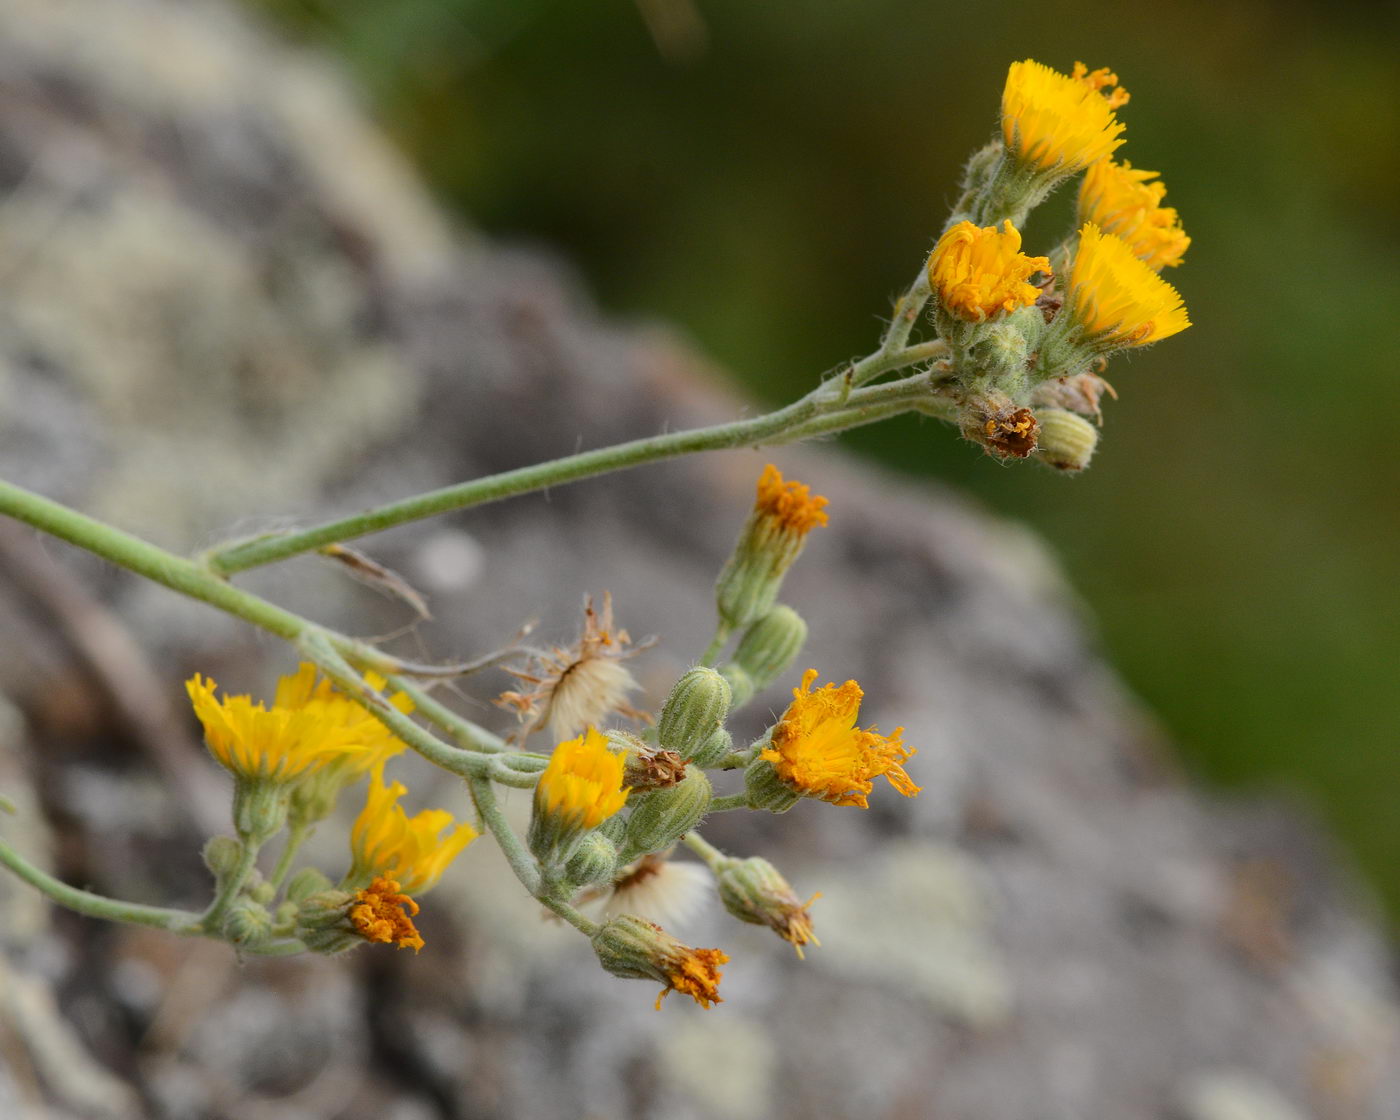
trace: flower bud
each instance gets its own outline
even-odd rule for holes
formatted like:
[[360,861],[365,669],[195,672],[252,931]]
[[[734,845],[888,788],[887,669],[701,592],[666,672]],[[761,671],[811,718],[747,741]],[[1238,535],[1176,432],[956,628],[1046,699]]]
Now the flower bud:
[[706,814],[712,795],[711,784],[701,768],[688,768],[685,778],[675,786],[643,795],[629,816],[620,862],[627,863],[643,854],[658,851],[672,844],[697,824]]
[[820,895],[803,904],[781,873],[768,860],[754,857],[747,859],[724,859],[714,865],[720,898],[731,915],[746,923],[766,925],[794,946],[799,957],[804,956],[803,947],[806,943],[821,944],[813,934],[811,917],[806,908]]
[[291,877],[286,889],[286,896],[289,901],[300,903],[315,893],[329,890],[332,885],[327,876],[317,868],[308,867],[300,870]]
[[1036,414],[1040,424],[1038,451],[1042,461],[1055,468],[1070,473],[1075,473],[1087,467],[1095,451],[1099,436],[1098,428],[1086,419],[1072,412],[1058,409],[1042,409]]
[[735,710],[747,704],[752,698],[756,690],[753,680],[745,670],[734,662],[729,662],[721,667],[720,671],[730,686],[732,695],[731,710]]
[[267,940],[271,934],[272,926],[271,916],[263,906],[244,898],[233,905],[224,920],[222,930],[223,937],[232,944],[239,946],[253,947]]
[[754,692],[766,688],[790,667],[806,642],[808,631],[806,623],[796,611],[785,605],[777,605],[745,631],[734,654],[734,662],[749,678]]
[[610,880],[616,872],[618,864],[618,850],[616,844],[609,838],[596,831],[584,837],[566,865],[565,874],[570,883],[580,886]]
[[733,737],[724,727],[713,732],[710,737],[696,749],[691,759],[692,764],[702,769],[714,768],[733,751]]
[[745,786],[749,806],[754,809],[765,810],[776,813],[786,812],[796,804],[801,796],[780,780],[772,763],[760,758],[751,763],[745,770]]
[[202,855],[206,866],[216,879],[223,879],[232,874],[240,863],[243,851],[243,845],[233,837],[225,836],[216,836],[209,839],[203,847]]
[[683,675],[672,690],[662,710],[657,727],[657,739],[663,748],[677,752],[684,758],[691,758],[695,749],[705,742],[714,731],[722,726],[732,699],[731,687],[721,674],[714,669],[700,666]]
[[665,985],[656,1002],[657,1009],[672,989],[690,996],[704,1008],[722,1001],[717,989],[722,975],[719,966],[728,962],[727,955],[716,949],[694,949],[687,946],[661,928],[634,915],[624,914],[609,920],[591,940],[602,967],[612,975],[627,979],[650,979]]

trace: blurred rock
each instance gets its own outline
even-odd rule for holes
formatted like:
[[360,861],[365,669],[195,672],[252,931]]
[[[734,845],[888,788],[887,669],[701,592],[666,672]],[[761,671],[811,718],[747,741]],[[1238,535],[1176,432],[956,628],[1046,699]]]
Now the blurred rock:
[[[717,845],[771,857],[800,890],[824,892],[813,912],[824,946],[799,963],[785,943],[712,910],[684,937],[729,951],[721,1007],[706,1012],[603,974],[572,931],[543,921],[485,840],[473,847],[424,909],[422,955],[365,948],[347,959],[236,963],[230,951],[56,916],[48,931],[5,879],[6,959],[41,988],[90,1064],[150,1110],[168,1117],[936,1117],[940,1120],[1288,1116],[1381,1120],[1400,1114],[1400,1043],[1387,948],[1324,842],[1292,812],[1272,805],[1220,805],[1176,779],[1161,741],[1105,665],[1052,560],[1033,537],[946,494],[909,487],[826,451],[768,453],[831,500],[832,526],[814,535],[784,594],[813,628],[803,663],[867,687],[864,721],[905,726],[923,796],[908,802],[880,789],[869,812],[806,804],[781,817],[728,814],[708,830]],[[455,237],[325,64],[275,44],[224,3],[157,0],[4,0],[0,19],[0,473],[188,553],[230,536],[310,519],[585,447],[734,416],[743,407],[694,353],[665,330],[608,324],[554,259]],[[389,532],[359,545],[422,586],[435,614],[398,648],[447,656],[493,649],[533,616],[544,640],[571,638],[583,594],[612,590],[621,624],[663,641],[634,664],[653,708],[710,634],[710,587],[769,454],[733,453],[671,463]],[[0,663],[0,687],[49,729],[33,751],[35,805],[61,826],[55,865],[65,877],[156,903],[201,897],[200,838],[155,806],[139,736],[52,715],[52,679],[80,679],[61,627],[0,582],[6,645],[36,654]],[[291,653],[198,605],[113,574],[51,543],[53,559],[84,573],[138,635],[173,695],[195,667],[238,689],[259,690],[294,663]],[[241,581],[308,614],[368,636],[405,625],[406,609],[306,558]],[[59,1110],[86,1107],[42,1062],[0,1064],[0,1110],[40,1092]],[[464,812],[459,783],[417,769],[414,795]],[[735,734],[758,732],[786,700],[778,687],[746,709]],[[324,827],[310,853],[331,870],[345,861],[342,831]],[[38,852],[43,833],[4,820],[5,835]],[[467,685],[481,699],[505,684],[492,676]],[[188,763],[206,766],[190,728]]]

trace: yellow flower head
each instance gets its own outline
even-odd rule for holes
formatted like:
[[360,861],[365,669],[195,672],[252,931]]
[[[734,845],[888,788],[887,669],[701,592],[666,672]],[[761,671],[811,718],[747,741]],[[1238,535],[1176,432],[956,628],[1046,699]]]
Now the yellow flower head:
[[[358,757],[369,749],[366,739],[326,703],[311,702],[287,682],[301,679],[302,673],[283,679],[278,691],[278,702],[269,710],[246,695],[215,698],[216,682],[196,674],[186,684],[187,691],[204,731],[207,747],[218,762],[239,777],[286,782],[335,760]],[[365,713],[370,723],[379,723]]]
[[[317,680],[316,667],[309,663],[302,663],[297,673],[280,678],[275,697],[275,707],[315,711],[325,726],[337,728],[346,738],[359,744],[362,749],[339,760],[334,767],[348,783],[381,766],[395,755],[406,749],[406,745],[380,720],[362,706],[336,690],[328,679]],[[405,693],[397,692],[388,701],[401,712],[407,714],[414,710],[414,704]],[[382,691],[387,682],[379,673],[365,673],[365,682],[377,691]]]
[[584,735],[558,744],[548,766],[541,775],[535,792],[535,812],[537,817],[551,820],[559,827],[571,831],[591,830],[619,811],[625,803],[629,791],[623,787],[624,753],[610,751],[606,737],[592,727]]
[[419,913],[419,906],[408,894],[402,893],[401,884],[392,879],[377,876],[368,887],[358,891],[348,911],[348,918],[353,929],[366,940],[373,943],[394,943],[400,948],[411,947],[416,953],[425,944],[411,918]]
[[353,826],[351,837],[353,863],[348,881],[362,881],[372,877],[394,880],[408,893],[420,893],[434,886],[451,863],[479,833],[468,823],[454,824],[454,817],[444,809],[423,810],[410,819],[397,802],[407,790],[399,781],[387,786],[377,771],[371,779],[364,808]]
[[767,523],[770,530],[803,537],[814,528],[828,524],[828,516],[824,509],[829,502],[825,497],[810,494],[810,487],[797,481],[785,481],[780,471],[773,464],[768,464],[758,481],[754,515]]
[[818,674],[814,668],[805,672],[801,687],[794,689],[794,699],[772,732],[771,745],[758,756],[772,763],[781,782],[800,794],[836,804],[868,808],[867,796],[873,791],[873,778],[884,775],[902,795],[912,796],[920,792],[901,765],[916,752],[902,744],[902,727],[886,738],[873,729],[863,730],[855,726],[863,691],[853,679],[838,687],[830,682],[814,692],[809,691]]
[[1091,221],[1082,227],[1077,251],[1071,268],[1066,307],[1089,341],[1113,347],[1142,346],[1176,334],[1190,325],[1181,295],[1133,253],[1132,248],[1120,238],[1103,232]]
[[1093,222],[1105,233],[1115,235],[1125,241],[1136,256],[1156,271],[1179,265],[1191,240],[1184,232],[1176,209],[1161,205],[1167,189],[1157,178],[1157,172],[1132,168],[1128,162],[1118,163],[1106,158],[1090,165],[1081,184],[1078,201],[1079,222]]
[[[1070,77],[1030,59],[1011,64],[1003,93],[1001,120],[1005,149],[1020,162],[1042,171],[1068,176],[1111,154],[1124,141],[1119,137],[1125,126],[1117,120],[1113,111],[1128,101],[1128,93],[1116,85],[1117,77],[1105,68],[1090,72],[1079,62]],[[1114,86],[1106,95],[1100,91],[1109,86]]]
[[1050,272],[1048,257],[1028,257],[1020,252],[1022,238],[1008,219],[1000,232],[994,227],[979,228],[970,221],[961,221],[942,235],[928,261],[929,280],[942,308],[958,318],[971,322],[982,322],[998,313],[1034,303],[1041,291],[1026,281],[1036,271]]

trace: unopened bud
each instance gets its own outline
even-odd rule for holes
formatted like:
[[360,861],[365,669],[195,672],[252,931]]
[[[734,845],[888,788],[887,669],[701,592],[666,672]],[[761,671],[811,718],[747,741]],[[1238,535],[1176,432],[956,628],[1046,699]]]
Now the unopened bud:
[[239,836],[245,843],[260,846],[281,830],[286,820],[288,804],[288,788],[284,783],[264,778],[246,777],[235,773],[235,790],[233,802],[233,816],[235,828]]
[[730,685],[718,671],[701,665],[684,674],[673,688],[662,710],[657,726],[657,739],[663,748],[677,752],[684,758],[691,758],[695,749],[705,742],[714,731],[723,726],[732,698]]
[[271,916],[263,906],[244,898],[233,905],[224,920],[222,931],[226,940],[235,945],[253,947],[263,942],[270,936],[272,927]]
[[1040,425],[1038,449],[1040,459],[1051,466],[1069,473],[1081,471],[1088,466],[1096,448],[1100,436],[1097,427],[1085,418],[1072,412],[1058,409],[1041,409],[1037,414]]
[[772,763],[760,758],[750,763],[745,772],[745,787],[749,806],[754,809],[765,810],[776,813],[786,812],[796,804],[801,797],[780,779]]
[[584,838],[567,863],[565,873],[569,882],[579,886],[610,880],[616,872],[618,861],[617,845],[607,837],[595,831]]
[[332,885],[327,876],[317,868],[308,867],[300,870],[291,877],[286,889],[286,896],[289,901],[300,903],[314,893],[329,890]]
[[803,946],[808,943],[820,944],[813,933],[811,917],[807,909],[817,896],[803,904],[781,873],[767,860],[754,856],[748,859],[724,859],[714,866],[720,898],[729,913],[743,922],[766,925],[794,946],[799,956],[803,957]]
[[241,842],[230,836],[216,836],[209,839],[204,846],[202,854],[206,866],[216,879],[224,879],[233,873],[241,861],[243,850]]
[[732,694],[731,711],[736,710],[747,704],[752,698],[756,689],[751,677],[742,667],[731,661],[723,665],[720,671],[730,685]]
[[707,740],[696,749],[691,759],[692,764],[702,769],[714,768],[733,751],[732,735],[724,727],[715,731]]
[[675,786],[643,795],[629,816],[620,861],[627,864],[640,855],[665,849],[700,822],[707,810],[712,796],[711,784],[701,768],[691,766],[682,781]]
[[749,678],[754,691],[766,688],[790,667],[806,642],[808,631],[806,623],[796,611],[785,605],[777,605],[745,631],[734,654],[734,661]]

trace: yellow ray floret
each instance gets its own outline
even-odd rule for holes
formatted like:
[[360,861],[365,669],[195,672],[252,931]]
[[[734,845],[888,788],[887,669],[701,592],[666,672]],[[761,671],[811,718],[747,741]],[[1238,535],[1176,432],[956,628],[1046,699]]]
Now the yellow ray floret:
[[772,523],[778,528],[801,537],[817,526],[826,526],[829,517],[825,511],[828,501],[825,497],[811,494],[809,486],[796,481],[785,481],[780,471],[773,464],[767,464],[758,483],[754,510],[756,515]]
[[1128,162],[1118,163],[1106,158],[1089,167],[1081,184],[1078,201],[1079,222],[1093,222],[1105,233],[1115,235],[1125,241],[1136,256],[1156,271],[1179,265],[1191,240],[1185,233],[1176,210],[1162,205],[1167,187],[1157,179],[1158,172],[1132,168]]
[[559,744],[538,783],[535,800],[536,813],[555,819],[567,828],[591,830],[623,808],[629,791],[623,787],[624,753],[610,751],[606,738],[594,728],[589,728],[584,735]]
[[1120,238],[1104,233],[1091,221],[1081,228],[1079,243],[1070,274],[1067,308],[1089,340],[1116,346],[1140,347],[1175,334],[1191,326],[1180,294],[1134,254],[1132,248]]
[[941,237],[928,261],[929,280],[942,308],[958,318],[972,322],[981,322],[1000,312],[1008,312],[1035,302],[1041,291],[1026,280],[1037,271],[1050,272],[1048,257],[1030,257],[1020,252],[1022,238],[1008,219],[1000,233],[994,226],[980,228],[969,221],[958,222]]
[[420,909],[416,901],[403,891],[400,882],[378,876],[367,888],[358,891],[348,911],[348,918],[354,931],[368,941],[374,943],[392,943],[401,948],[413,948],[416,953],[423,947],[424,941],[412,921]]
[[332,761],[357,757],[368,750],[364,737],[351,732],[344,720],[329,717],[324,704],[294,702],[299,698],[288,692],[287,703],[280,702],[283,689],[279,688],[279,701],[269,710],[246,695],[215,697],[216,683],[197,674],[185,683],[188,694],[204,730],[207,747],[219,763],[241,778],[288,781]]
[[[1082,63],[1076,63],[1073,74],[1068,76],[1030,59],[1011,64],[1002,98],[1001,126],[1005,147],[1018,161],[1043,171],[1069,175],[1111,154],[1123,142],[1120,136],[1125,126],[1115,118],[1114,110],[1128,100],[1127,92],[1116,86],[1117,76],[1104,69],[1088,72]],[[1101,91],[1113,85],[1107,94]]]
[[902,727],[886,738],[872,728],[865,730],[855,727],[863,691],[853,679],[840,686],[829,683],[811,692],[818,670],[810,669],[804,674],[802,686],[793,690],[794,699],[772,733],[771,744],[759,757],[772,762],[779,778],[791,788],[804,795],[839,805],[854,805],[867,809],[874,777],[885,776],[900,794],[912,796],[920,792],[901,765],[916,752],[902,744]]
[[[358,742],[363,749],[345,758],[337,767],[347,781],[355,779],[381,766],[392,757],[406,749],[406,745],[382,722],[361,705],[334,689],[329,679],[317,680],[316,666],[302,662],[297,673],[280,678],[275,697],[275,706],[288,709],[303,708],[317,713],[325,726],[339,729],[346,739]],[[388,701],[399,711],[406,714],[413,711],[414,704],[405,693],[397,692]],[[376,691],[383,690],[387,682],[378,673],[365,673],[365,682]]]
[[410,819],[397,801],[408,791],[397,781],[387,786],[377,771],[371,779],[364,808],[353,826],[351,837],[353,860],[350,880],[363,881],[371,876],[397,881],[406,893],[421,893],[435,885],[449,865],[479,833],[468,823],[455,824],[452,813],[441,809],[423,810]]

